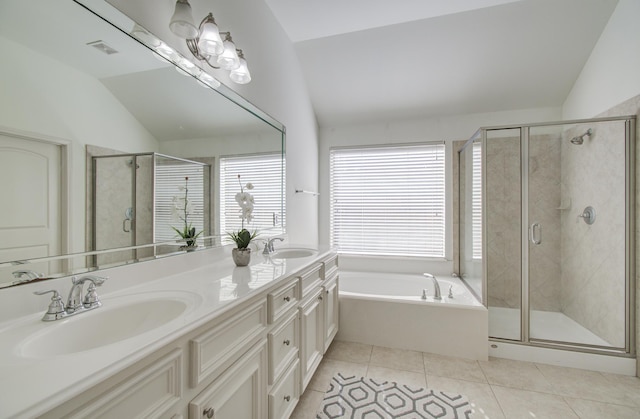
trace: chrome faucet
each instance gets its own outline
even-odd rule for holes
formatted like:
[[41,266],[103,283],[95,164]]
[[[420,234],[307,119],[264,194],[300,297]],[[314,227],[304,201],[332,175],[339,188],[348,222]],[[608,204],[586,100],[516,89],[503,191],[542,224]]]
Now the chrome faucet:
[[[95,276],[96,275],[88,275],[80,278],[72,277],[72,282],[73,284],[71,288],[66,306],[66,310],[67,314],[71,314],[83,308],[87,309],[92,308],[96,308],[101,305],[100,301],[95,290],[96,286],[101,286],[107,278]],[[83,301],[82,297],[83,284],[88,281],[91,282],[87,290],[87,293]]]
[[[427,273],[422,274],[426,277],[431,279],[433,283],[435,291],[434,292],[434,297],[432,297],[436,300],[440,300],[442,299],[441,295],[441,291],[439,283],[434,275]],[[426,292],[427,291],[423,292],[423,299],[426,299]]]
[[263,253],[265,255],[269,255],[275,252],[274,245],[273,241],[274,242],[275,240],[284,241],[284,239],[280,237],[273,237],[275,238],[267,239]]
[[[42,295],[49,293],[53,294],[50,304],[47,311],[42,318],[43,321],[49,321],[58,320],[69,316],[100,307],[101,303],[96,292],[96,287],[101,285],[109,278],[92,275],[88,275],[80,278],[72,277],[72,285],[66,306],[63,304],[62,299],[56,290],[37,291],[33,294]],[[84,283],[90,281],[86,294],[82,300],[82,291]]]

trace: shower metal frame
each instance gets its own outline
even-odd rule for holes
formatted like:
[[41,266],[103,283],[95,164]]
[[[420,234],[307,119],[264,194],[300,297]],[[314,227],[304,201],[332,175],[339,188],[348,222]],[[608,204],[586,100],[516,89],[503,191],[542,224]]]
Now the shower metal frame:
[[[580,352],[611,355],[622,357],[634,357],[636,352],[635,337],[636,312],[635,297],[636,270],[635,251],[635,215],[636,127],[637,118],[635,114],[622,116],[522,124],[504,125],[481,127],[468,139],[458,152],[460,153],[476,140],[480,139],[482,146],[482,242],[482,302],[488,309],[487,218],[486,208],[487,152],[487,131],[514,129],[520,130],[521,235],[521,268],[520,293],[521,297],[520,318],[520,340],[494,337],[489,336],[490,341]],[[531,338],[530,333],[529,268],[529,222],[528,215],[529,209],[528,186],[527,182],[529,169],[528,155],[529,133],[531,128],[538,127],[596,123],[597,122],[625,121],[625,303],[625,347],[621,348],[571,342]]]

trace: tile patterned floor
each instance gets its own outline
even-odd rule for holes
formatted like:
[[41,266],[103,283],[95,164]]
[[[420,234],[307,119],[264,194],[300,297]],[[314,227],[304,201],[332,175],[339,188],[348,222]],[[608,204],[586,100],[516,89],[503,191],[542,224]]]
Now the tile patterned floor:
[[501,418],[554,419],[580,418],[585,419],[640,419],[640,378],[495,358],[482,362],[412,351],[391,349],[341,341],[335,341],[329,349],[293,414],[292,419],[314,419],[333,375],[337,373],[361,376],[448,391],[465,395],[470,401],[474,418],[487,419]]

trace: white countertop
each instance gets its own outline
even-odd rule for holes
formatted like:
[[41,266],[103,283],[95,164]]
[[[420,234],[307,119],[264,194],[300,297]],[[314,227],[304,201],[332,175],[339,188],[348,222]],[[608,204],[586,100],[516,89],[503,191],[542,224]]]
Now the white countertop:
[[[41,310],[0,322],[0,418],[33,417],[47,412],[144,358],[155,351],[256,295],[278,285],[281,280],[296,274],[311,264],[327,256],[330,252],[329,247],[321,247],[313,256],[280,260],[272,263],[256,251],[249,267],[235,267],[228,250],[213,249],[92,273],[111,277],[98,291],[103,304],[101,308],[53,322],[44,322],[40,320],[48,304],[48,298],[31,295],[35,291],[57,288],[64,301],[71,284],[69,279],[26,285],[0,291],[0,304],[15,305],[16,298],[37,302]],[[25,354],[25,343],[32,337],[44,333],[61,322],[70,322],[83,316],[85,321],[102,310],[117,310],[117,306],[136,299],[160,298],[164,296],[186,302],[188,308],[181,314],[167,323],[136,336],[107,345],[71,354],[38,356]],[[61,288],[68,283],[67,289]]]

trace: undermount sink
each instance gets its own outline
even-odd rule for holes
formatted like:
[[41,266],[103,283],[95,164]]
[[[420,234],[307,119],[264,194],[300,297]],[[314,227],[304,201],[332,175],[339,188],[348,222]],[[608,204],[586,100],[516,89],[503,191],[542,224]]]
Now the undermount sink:
[[103,306],[95,310],[53,322],[48,322],[47,327],[26,338],[20,346],[19,352],[22,356],[39,358],[70,354],[90,350],[122,341],[152,330],[164,325],[175,319],[186,311],[190,305],[187,300],[162,296],[161,298],[139,300],[131,299],[124,304],[118,303],[108,306],[114,301],[103,301]]
[[300,248],[285,248],[279,249],[272,255],[272,258],[277,259],[299,258],[308,257],[313,255],[317,253],[317,251],[312,249]]

